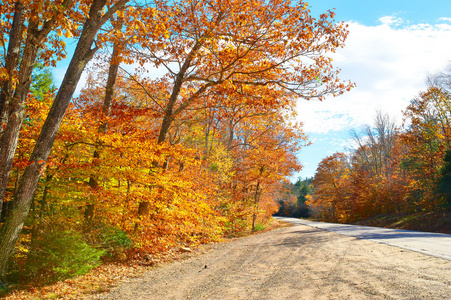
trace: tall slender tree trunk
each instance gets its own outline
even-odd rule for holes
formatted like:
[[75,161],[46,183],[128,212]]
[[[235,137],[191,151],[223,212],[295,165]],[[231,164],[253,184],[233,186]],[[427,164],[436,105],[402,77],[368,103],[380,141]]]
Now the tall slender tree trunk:
[[[5,67],[9,76],[8,80],[3,81],[1,86],[0,101],[0,170],[3,170],[0,174],[0,215],[2,208],[13,160],[14,154],[17,147],[18,131],[20,130],[23,107],[16,97],[16,104],[11,106],[14,95],[13,82],[14,74],[19,67],[20,55],[22,40],[22,34],[25,24],[24,13],[25,9],[20,1],[15,2],[15,11],[12,26],[10,31],[8,48],[5,59]],[[19,81],[17,87],[20,88],[21,82]]]
[[[41,24],[30,18],[26,21],[28,25],[25,43],[22,50],[21,49],[23,42],[22,34],[25,27],[25,21],[24,14],[25,8],[20,0],[15,3],[15,12],[12,27],[10,31],[7,56],[5,59],[5,64],[9,77],[7,81],[1,86],[2,91],[0,94],[0,117],[1,121],[0,138],[0,171],[0,209],[4,199],[15,152],[17,148],[19,133],[22,126],[25,110],[25,102],[31,83],[31,76],[38,53],[42,47],[48,35],[57,25],[58,14]],[[61,3],[61,7],[68,7],[73,0],[65,0]]]
[[[20,1],[16,1],[14,9],[15,9],[12,25],[9,36],[8,47],[5,59],[5,68],[10,78],[18,67],[19,62],[20,58],[20,50],[22,42],[22,33],[24,26],[24,9],[23,5]],[[1,89],[0,98],[0,126],[0,138],[4,130],[4,124],[7,125],[7,111],[9,104],[9,100],[12,98],[13,90],[12,80],[6,80],[2,82],[0,89]]]
[[86,64],[91,60],[98,48],[91,48],[94,42],[97,33],[103,25],[117,10],[122,8],[126,4],[128,0],[120,0],[103,15],[102,13],[107,1],[108,0],[94,0],[91,5],[89,13],[89,17],[84,24],[82,32],[77,44],[75,51],[58,92],[44,124],[30,159],[28,167],[24,171],[19,188],[14,200],[14,204],[12,209],[4,223],[0,231],[0,279],[5,281],[7,273],[8,261],[13,252],[16,243],[30,209],[32,198],[44,168],[63,118]]
[[258,180],[256,187],[256,189],[254,197],[254,209],[252,217],[252,229],[253,233],[255,231],[255,227],[257,216],[259,200],[261,191],[260,187],[260,183]]
[[[118,41],[114,43],[112,56],[110,62],[107,82],[104,100],[102,110],[102,117],[106,118],[110,116],[113,101],[114,93],[114,89],[117,77],[120,61],[120,50],[122,46]],[[94,217],[95,206],[92,202],[86,205],[84,213],[85,224],[85,228],[88,229],[90,228]],[[93,156],[93,159],[99,163],[101,148],[102,146],[100,140],[97,140],[96,145]],[[89,180],[89,186],[93,189],[98,188],[98,174],[92,174]],[[108,123],[106,120],[102,120],[99,126],[98,131],[99,134],[103,134],[107,132]],[[123,24],[123,19],[118,17],[118,21],[114,22],[114,28],[121,31]]]
[[39,202],[39,213],[36,212],[36,206],[32,211],[32,215],[34,209],[34,214],[32,224],[33,222],[33,226],[31,230],[31,248],[30,252],[33,252],[34,248],[36,244],[36,241],[39,235],[39,231],[40,227],[42,224],[42,220],[44,216],[45,209],[47,205],[48,196],[50,188],[50,182],[52,181],[53,175],[51,174],[47,174],[43,193],[41,200]]
[[[174,119],[174,110],[176,102],[181,90],[186,73],[195,55],[202,45],[202,41],[197,41],[191,50],[176,77],[172,91],[171,95],[166,105],[166,106],[161,126],[157,142],[159,144],[166,142],[170,127]],[[147,214],[149,211],[149,201],[144,201],[139,203],[138,210],[137,212],[139,216]],[[161,167],[155,162],[153,165],[157,168]],[[137,228],[135,225],[135,232]]]

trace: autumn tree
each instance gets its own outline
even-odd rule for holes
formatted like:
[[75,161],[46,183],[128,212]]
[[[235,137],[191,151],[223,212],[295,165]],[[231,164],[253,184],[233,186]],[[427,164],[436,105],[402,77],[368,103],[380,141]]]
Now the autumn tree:
[[[330,209],[326,204],[335,203],[335,213],[344,216],[335,219],[342,222],[352,221],[381,214],[422,212],[446,209],[449,202],[449,183],[450,115],[450,77],[449,66],[444,72],[429,76],[427,80],[428,88],[413,99],[404,111],[403,128],[397,128],[387,115],[378,112],[374,124],[365,126],[362,136],[354,132],[353,136],[356,147],[349,154],[349,171],[337,177],[341,187],[340,191],[333,191],[329,184],[328,193],[323,192],[325,174],[332,173],[322,170],[315,178],[316,183],[314,195],[308,202],[317,211],[317,215],[330,220]],[[321,166],[330,159],[326,157]]]
[[294,171],[300,170],[300,166],[294,154],[300,149],[301,144],[305,137],[299,128],[287,126],[284,119],[279,115],[272,113],[243,119],[236,125],[236,138],[232,144],[232,153],[236,158],[235,179],[241,188],[245,191],[243,194],[244,198],[252,199],[252,206],[254,210],[252,224],[255,225],[255,220],[258,214],[258,210],[262,197],[269,187],[287,177]]
[[380,110],[376,112],[376,116],[374,121],[374,125],[365,125],[362,138],[355,130],[352,134],[354,141],[357,145],[359,151],[355,151],[356,155],[360,156],[359,159],[366,171],[374,175],[383,175],[388,176],[391,156],[395,143],[396,133],[397,131],[395,122],[391,120],[389,114],[383,114]]
[[[163,250],[178,243],[197,243],[217,237],[239,223],[238,230],[251,223],[254,229],[258,219],[267,218],[278,209],[274,201],[281,181],[301,167],[294,155],[305,139],[300,126],[291,124],[296,99],[320,99],[329,94],[338,95],[351,88],[353,84],[341,82],[327,54],[343,46],[347,35],[346,25],[334,21],[334,13],[329,11],[316,19],[311,17],[306,2],[248,0],[203,1],[183,0],[170,2],[157,0],[152,5],[126,6],[127,0],[59,1],[6,1],[1,9],[2,41],[6,50],[2,57],[0,106],[2,147],[0,151],[0,201],[7,199],[12,203],[0,230],[0,275],[3,281],[7,271],[7,263],[33,202],[33,197],[42,175],[46,172],[38,195],[42,205],[48,198],[65,204],[61,220],[76,227],[83,215],[88,222],[100,221],[131,237],[146,252]],[[38,57],[48,66],[64,56],[64,37],[77,39],[75,52],[51,106],[27,95],[33,68]],[[71,100],[85,66],[108,41],[114,45],[107,72],[95,83],[93,75],[78,99]],[[23,134],[17,151],[20,130],[28,113],[39,112],[35,128]],[[13,193],[6,193],[14,158],[20,168]],[[119,62],[139,65],[135,73],[125,66],[120,72]],[[164,69],[163,76],[148,76],[149,68]],[[117,72],[128,73],[127,78],[117,78]],[[94,204],[99,217],[98,221],[93,218]]]
[[446,103],[450,100],[446,100],[448,95],[436,87],[430,87],[426,92],[422,92],[419,96],[411,101],[404,114],[408,127],[401,137],[406,146],[402,160],[402,167],[409,173],[410,187],[410,200],[417,209],[425,209],[430,210],[436,208],[439,204],[434,191],[439,175],[439,171],[443,164],[443,159],[446,151],[449,147],[449,130]]
[[448,149],[446,152],[444,159],[444,163],[440,171],[440,178],[439,176],[437,187],[438,185],[438,194],[442,197],[443,197],[446,202],[447,207],[451,207],[451,151]]
[[[334,12],[324,13],[318,21],[312,18],[305,3],[292,3],[288,1],[220,1],[206,2],[187,0],[168,5],[162,1],[157,1],[156,5],[169,30],[167,35],[156,39],[150,38],[146,39],[146,28],[140,28],[139,34],[143,35],[145,42],[140,42],[140,48],[135,50],[136,58],[141,64],[150,63],[157,67],[165,69],[167,74],[156,80],[134,77],[148,92],[149,98],[161,108],[162,119],[158,142],[164,142],[173,121],[184,110],[195,105],[202,105],[206,95],[213,93],[238,94],[249,103],[268,106],[286,106],[289,97],[320,98],[329,93],[339,94],[353,85],[337,80],[337,71],[332,69],[331,60],[323,54],[343,46],[347,33],[344,24],[335,24],[333,20]],[[155,85],[159,87],[157,91],[152,89]]]
[[[356,183],[354,194],[355,194],[354,201],[355,205],[362,204],[355,210],[355,214],[361,217],[378,213],[385,213],[391,211],[394,204],[398,202],[395,198],[398,192],[393,190],[396,179],[399,160],[399,153],[394,150],[398,144],[398,130],[396,124],[388,114],[384,114],[377,110],[373,125],[366,125],[363,132],[363,138],[354,132],[353,137],[354,141],[357,145],[357,149],[351,154],[353,169],[352,176]],[[367,196],[356,196],[360,191],[364,192]],[[365,182],[368,187],[363,187]]]
[[[4,56],[5,66],[2,70],[4,79],[2,83],[0,104],[2,120],[5,129],[1,132],[2,147],[0,153],[0,167],[2,171],[2,178],[0,184],[0,196],[2,203],[5,192],[21,126],[23,121],[25,99],[30,86],[30,78],[39,50],[45,46],[50,34],[54,33],[56,37],[53,41],[53,46],[44,52],[48,57],[52,57],[54,53],[61,53],[63,42],[59,37],[64,30],[69,38],[73,34],[80,35],[75,51],[60,87],[42,129],[38,140],[30,158],[30,162],[23,175],[14,199],[13,207],[3,225],[0,232],[0,278],[5,279],[7,270],[7,263],[29,211],[32,197],[44,168],[62,119],[74,92],[77,84],[86,65],[100,47],[101,41],[96,41],[98,32],[117,10],[123,8],[128,0],[122,0],[110,2],[106,0],[98,0],[86,3],[75,3],[70,0],[55,3],[36,1],[25,3],[19,1],[3,6],[2,19],[10,20],[9,30],[3,34],[8,41],[8,51]],[[99,44],[94,46],[94,40]],[[20,70],[16,76],[16,69]]]
[[348,157],[343,153],[335,153],[321,161],[318,167],[312,182],[314,194],[307,202],[307,204],[315,214],[321,216],[322,219],[330,221],[338,221],[344,217],[344,212],[341,207],[347,195],[346,194],[347,190],[345,187],[345,183],[349,174]]
[[[105,88],[105,94],[103,98],[102,112],[97,132],[100,135],[107,133],[108,124],[107,119],[110,116],[113,104],[114,93],[115,85],[121,60],[121,53],[124,46],[124,41],[116,37],[115,38],[113,44],[113,49],[109,63],[108,76]],[[84,214],[87,227],[89,227],[94,216],[94,205],[91,203],[86,206]],[[100,155],[102,144],[101,146],[100,138],[96,142],[96,146],[92,157],[96,164],[100,163]],[[122,31],[123,24],[124,20],[122,15],[115,20],[112,20],[114,30],[118,32]],[[92,174],[89,179],[89,186],[94,189],[98,188],[98,174]]]
[[308,202],[312,209],[317,210],[316,214],[325,219],[342,222],[348,222],[377,214],[393,212],[395,207],[399,207],[402,197],[397,185],[400,154],[396,151],[398,144],[398,138],[396,126],[387,114],[377,111],[373,126],[368,125],[364,126],[363,137],[353,131],[353,137],[356,147],[350,154],[337,153],[323,160],[320,164],[313,180],[314,192],[312,197]]
[[[286,1],[236,1],[232,0],[207,2],[186,0],[169,5],[163,1],[155,1],[159,13],[158,17],[167,25],[168,33],[159,37],[150,37],[146,26],[136,27],[136,35],[142,36],[143,40],[130,50],[143,67],[148,64],[165,70],[165,74],[157,79],[145,76],[145,68],[140,68],[138,74],[130,74],[130,78],[145,91],[149,99],[158,107],[161,114],[161,120],[157,143],[166,143],[167,139],[175,120],[182,118],[184,112],[202,107],[224,106],[223,100],[235,99],[249,107],[256,106],[285,109],[293,108],[294,100],[300,97],[306,99],[321,98],[327,94],[339,94],[352,87],[351,83],[340,82],[337,77],[338,72],[332,68],[332,60],[324,55],[344,45],[347,34],[345,26],[341,23],[335,24],[333,12],[324,13],[318,20],[311,17],[306,3],[293,3]],[[229,135],[233,140],[233,131]]]
[[[1,38],[4,50],[0,58],[3,65],[1,69],[0,118],[1,122],[0,133],[0,138],[2,146],[0,150],[0,167],[2,171],[0,179],[0,211],[5,193],[20,130],[23,120],[26,98],[31,83],[30,78],[39,54],[45,65],[54,64],[55,59],[65,58],[64,43],[61,39],[62,32],[71,32],[72,21],[68,21],[69,17],[74,17],[74,9],[75,5],[72,0],[43,3],[39,1],[31,1],[26,3],[22,1],[7,1],[3,3],[1,14],[2,25]],[[53,33],[58,27],[58,33]],[[7,41],[7,49],[5,44]]]

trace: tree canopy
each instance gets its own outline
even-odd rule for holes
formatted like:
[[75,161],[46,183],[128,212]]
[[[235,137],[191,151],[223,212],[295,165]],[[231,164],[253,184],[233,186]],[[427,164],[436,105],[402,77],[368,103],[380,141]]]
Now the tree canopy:
[[[21,273],[35,276],[43,272],[50,276],[65,277],[85,271],[85,263],[69,263],[61,261],[71,253],[79,253],[96,261],[104,254],[129,256],[165,251],[171,247],[207,242],[228,235],[239,234],[249,228],[256,231],[278,208],[276,201],[282,184],[291,173],[301,168],[295,153],[307,142],[301,126],[295,120],[295,105],[298,100],[322,99],[326,95],[338,95],[353,87],[353,83],[341,81],[328,54],[343,46],[348,33],[345,25],[334,20],[335,13],[329,10],[316,19],[311,16],[307,3],[301,1],[225,0],[201,1],[193,0],[138,2],[123,0],[61,1],[6,0],[1,7],[0,56],[0,170],[0,276],[4,281],[8,275],[8,261],[12,258]],[[67,43],[76,45],[61,85],[54,88],[48,67],[65,58]],[[90,62],[89,79],[78,97],[73,96],[82,74]],[[68,248],[59,261],[42,254],[57,250],[53,246],[63,244]]]

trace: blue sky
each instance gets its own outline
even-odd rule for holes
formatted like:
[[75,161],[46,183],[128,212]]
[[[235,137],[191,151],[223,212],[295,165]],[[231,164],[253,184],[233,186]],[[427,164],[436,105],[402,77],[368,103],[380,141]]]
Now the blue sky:
[[451,8],[451,4],[449,0],[433,0],[429,1],[421,0],[336,0],[311,0],[307,1],[311,7],[312,13],[316,14],[334,7],[337,14],[337,19],[344,21],[356,21],[365,25],[378,25],[380,17],[391,16],[396,16],[404,19],[409,22],[416,23],[435,23],[439,17],[445,17],[444,12],[449,12]]
[[330,97],[322,102],[314,101],[299,101],[298,106],[299,120],[304,123],[304,129],[313,144],[301,150],[298,156],[305,167],[300,173],[294,175],[293,179],[313,176],[319,162],[326,157],[338,151],[346,151],[352,147],[352,143],[349,132],[353,129],[358,131],[366,124],[371,124],[377,110],[387,113],[400,125],[402,120],[402,111],[417,94],[426,88],[425,80],[427,75],[442,71],[451,61],[451,0],[431,1],[407,1],[393,0],[389,1],[353,0],[312,0],[308,2],[313,15],[317,16],[329,9],[334,8],[336,13],[335,19],[349,24],[349,36],[344,49],[340,49],[333,56],[335,65],[341,69],[341,79],[350,79],[358,86],[350,92],[336,98]]

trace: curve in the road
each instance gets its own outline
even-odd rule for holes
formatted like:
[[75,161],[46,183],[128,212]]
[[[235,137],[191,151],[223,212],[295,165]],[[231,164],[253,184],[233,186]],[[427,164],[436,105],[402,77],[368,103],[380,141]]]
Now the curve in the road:
[[300,224],[337,233],[340,234],[368,240],[389,245],[394,246],[444,259],[451,260],[451,235],[447,234],[433,233],[394,229],[390,229],[374,227],[353,225],[318,222],[301,219],[282,217],[275,217],[278,219],[286,221],[295,224]]

